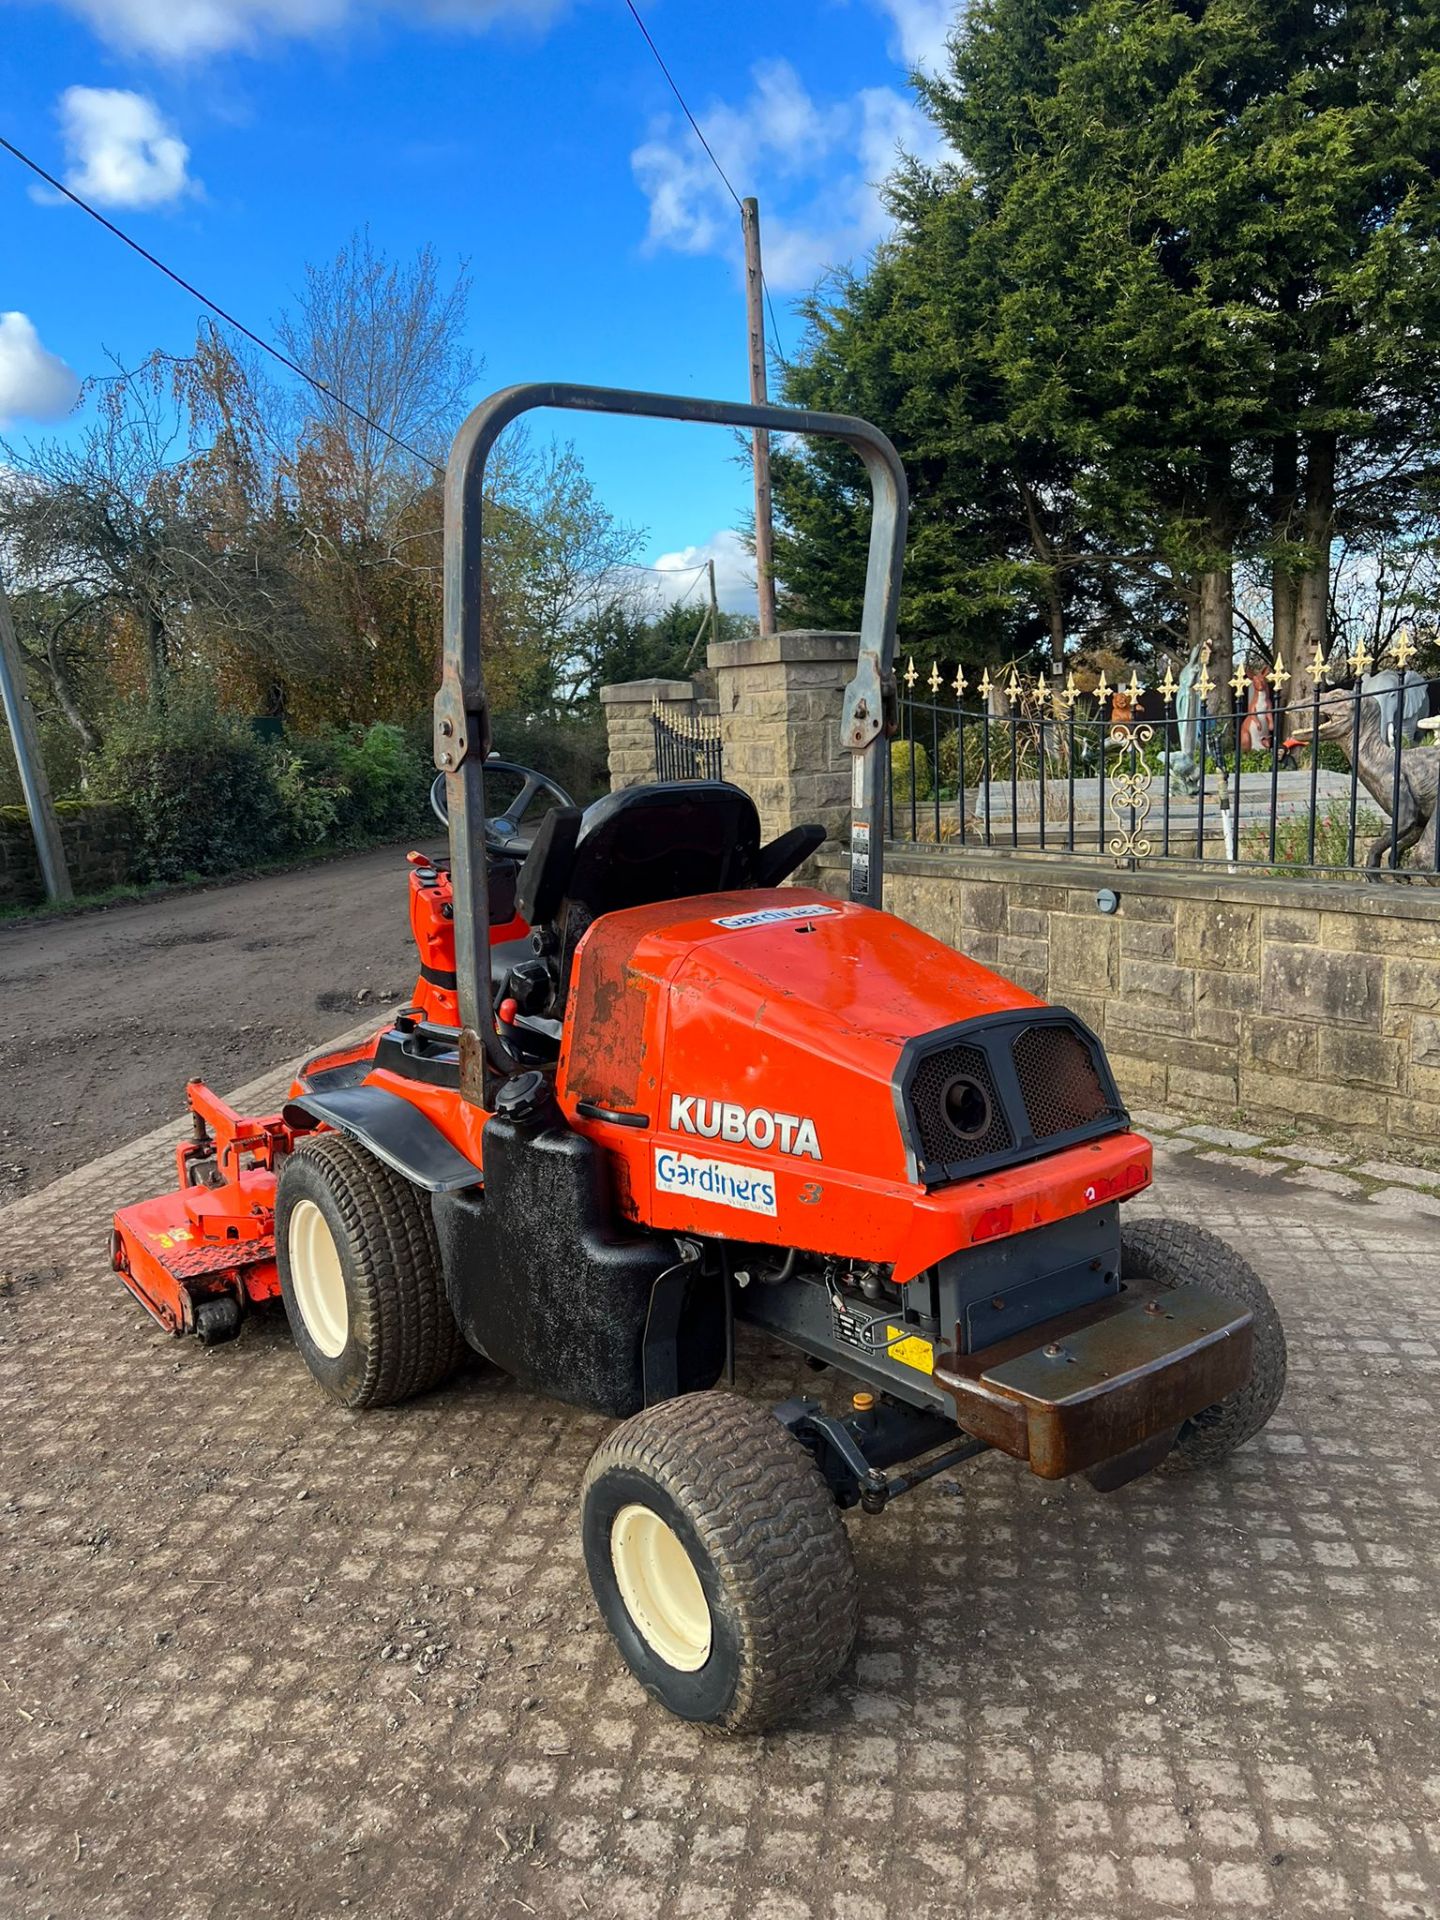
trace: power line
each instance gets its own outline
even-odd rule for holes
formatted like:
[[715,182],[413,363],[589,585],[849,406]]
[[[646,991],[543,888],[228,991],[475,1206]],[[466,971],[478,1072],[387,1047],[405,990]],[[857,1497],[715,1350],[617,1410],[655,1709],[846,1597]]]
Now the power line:
[[[633,0],[625,0],[625,4],[697,138],[738,210],[742,210],[741,198],[719,161],[637,9]],[[783,363],[785,358],[780,342],[778,323],[769,289],[762,270],[761,278],[777,351]]]
[[439,464],[337,394],[322,379],[310,373],[179,274],[2,135],[0,146],[58,193],[62,195],[201,304],[337,406],[393,444],[432,468]]

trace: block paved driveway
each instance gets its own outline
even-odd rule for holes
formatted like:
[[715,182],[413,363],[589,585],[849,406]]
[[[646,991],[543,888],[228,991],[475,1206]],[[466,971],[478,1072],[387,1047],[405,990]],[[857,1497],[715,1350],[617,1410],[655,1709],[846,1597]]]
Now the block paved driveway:
[[[872,1920],[873,1916],[1419,1916],[1440,1914],[1440,1685],[1436,1649],[1440,1309],[1433,1220],[1307,1193],[1227,1189],[1228,1170],[1177,1161],[1165,1201],[1242,1239],[1276,1291],[1291,1336],[1291,1389],[1269,1432],[1216,1475],[1148,1480],[1105,1500],[1081,1484],[1049,1488],[994,1456],[854,1527],[864,1598],[859,1652],[841,1687],[785,1732],[726,1744],[670,1720],[631,1683],[593,1613],[578,1553],[575,1495],[602,1425],[478,1370],[420,1404],[352,1417],[312,1388],[279,1322],[212,1353],[161,1337],[106,1272],[109,1210],[165,1179],[167,1129],[0,1213],[0,1454],[4,1477],[0,1655],[0,1915],[19,1916],[562,1916],[756,1916],[758,1920]],[[798,1377],[779,1350],[743,1350],[744,1386],[778,1398]]]

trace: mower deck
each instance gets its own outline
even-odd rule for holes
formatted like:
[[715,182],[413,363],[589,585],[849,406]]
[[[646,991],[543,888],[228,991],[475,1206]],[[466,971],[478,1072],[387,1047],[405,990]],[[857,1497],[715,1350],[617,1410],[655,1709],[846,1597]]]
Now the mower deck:
[[[228,1302],[236,1306],[235,1323],[238,1327],[238,1301],[257,1303],[280,1296],[272,1230],[217,1240],[207,1236],[201,1215],[191,1203],[214,1198],[202,1188],[180,1192],[169,1192],[116,1213],[111,1255],[118,1277],[163,1329],[172,1334],[203,1330],[207,1322],[200,1310],[210,1302]],[[273,1215],[267,1206],[264,1219],[273,1227]],[[227,1328],[232,1315],[222,1316]]]

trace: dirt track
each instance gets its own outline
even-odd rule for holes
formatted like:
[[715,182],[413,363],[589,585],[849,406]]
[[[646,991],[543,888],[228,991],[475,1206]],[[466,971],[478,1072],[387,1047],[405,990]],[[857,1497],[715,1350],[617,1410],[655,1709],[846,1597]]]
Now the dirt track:
[[407,919],[403,848],[388,848],[287,874],[79,916],[0,926],[0,1205],[36,1189],[182,1111],[184,1081],[198,1074],[222,1088],[234,1086],[354,1025],[370,1001],[383,1005],[407,994],[416,972]]

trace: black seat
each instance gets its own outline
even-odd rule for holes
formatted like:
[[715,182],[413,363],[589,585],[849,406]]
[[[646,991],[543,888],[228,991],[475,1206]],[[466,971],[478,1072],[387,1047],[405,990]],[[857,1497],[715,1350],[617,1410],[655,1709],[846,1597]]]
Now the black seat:
[[690,896],[778,885],[824,841],[822,827],[799,827],[761,848],[758,814],[751,797],[726,781],[676,781],[633,786],[607,794],[584,811],[556,808],[543,820],[517,882],[517,908],[532,927],[551,930],[557,983],[567,982],[575,948],[589,926],[604,914]]
[[723,781],[676,781],[623,788],[600,799],[584,811],[564,892],[566,907],[586,913],[587,923],[605,913],[665,900],[753,886],[759,843],[759,819],[753,800],[742,789]]
[[740,789],[722,781],[683,781],[632,786],[602,797],[580,815],[569,809],[555,809],[543,822],[516,884],[518,908],[532,927],[552,925],[570,949],[591,922],[606,912],[692,895],[757,885],[759,822],[753,801]]

